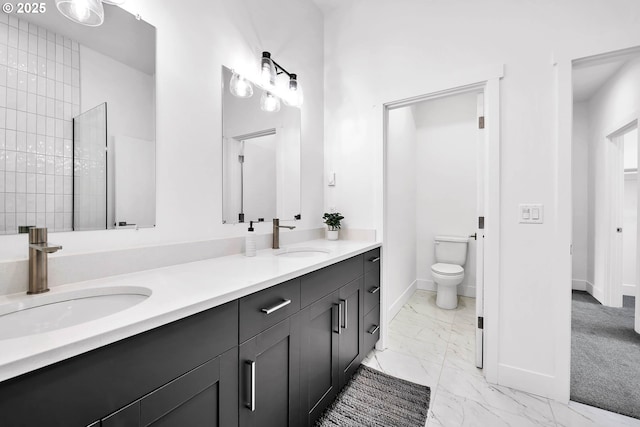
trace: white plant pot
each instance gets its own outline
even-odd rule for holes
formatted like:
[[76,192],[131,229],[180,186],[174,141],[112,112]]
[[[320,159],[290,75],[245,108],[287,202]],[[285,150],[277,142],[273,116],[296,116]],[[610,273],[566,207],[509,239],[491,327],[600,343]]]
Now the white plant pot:
[[327,230],[327,239],[330,240],[338,240],[339,236],[339,230]]

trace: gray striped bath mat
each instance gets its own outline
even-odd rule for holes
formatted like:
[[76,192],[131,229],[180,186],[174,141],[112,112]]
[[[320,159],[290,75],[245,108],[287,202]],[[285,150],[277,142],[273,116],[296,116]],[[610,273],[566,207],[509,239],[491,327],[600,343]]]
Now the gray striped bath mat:
[[355,375],[340,393],[334,402],[319,419],[316,426],[321,427],[338,426],[342,427],[359,426],[415,426],[423,427],[426,421],[430,398],[430,388],[390,376],[361,364]]

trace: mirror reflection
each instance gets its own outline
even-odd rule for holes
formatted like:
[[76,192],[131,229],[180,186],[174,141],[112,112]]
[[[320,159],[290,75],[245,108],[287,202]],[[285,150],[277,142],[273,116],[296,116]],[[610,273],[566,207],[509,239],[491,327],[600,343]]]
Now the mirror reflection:
[[270,221],[274,218],[291,219],[299,218],[300,210],[300,109],[283,103],[277,111],[266,111],[261,107],[264,91],[258,85],[252,84],[254,94],[248,97],[241,97],[231,92],[229,85],[232,79],[238,80],[239,76],[226,66],[222,69],[223,89],[223,223],[238,223],[263,220]]
[[153,227],[155,221],[155,28],[116,6],[105,5],[105,21],[101,27],[87,27],[70,21],[57,12],[54,0],[45,2],[48,10],[42,14],[6,15],[0,22],[0,234],[13,234],[28,226],[46,227],[51,231],[94,230],[124,227]]

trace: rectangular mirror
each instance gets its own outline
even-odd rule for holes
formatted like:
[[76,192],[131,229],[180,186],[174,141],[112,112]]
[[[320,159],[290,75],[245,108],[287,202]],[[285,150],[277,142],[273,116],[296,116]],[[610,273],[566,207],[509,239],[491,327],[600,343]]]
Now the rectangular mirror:
[[233,95],[229,89],[229,84],[234,74],[232,70],[222,66],[223,106],[223,223],[238,223],[263,220],[270,221],[274,218],[289,220],[300,219],[300,109],[282,103],[279,111],[273,112],[264,111],[261,107],[262,88],[253,82],[253,95],[247,98],[241,98]]
[[59,13],[53,0],[47,0],[45,13],[34,14],[1,14],[0,19],[0,234],[13,234],[29,226],[47,227],[51,231],[96,230],[124,227],[153,227],[155,223],[155,81],[156,31],[154,27],[116,6],[104,4],[105,17],[102,26],[90,27],[74,23]]

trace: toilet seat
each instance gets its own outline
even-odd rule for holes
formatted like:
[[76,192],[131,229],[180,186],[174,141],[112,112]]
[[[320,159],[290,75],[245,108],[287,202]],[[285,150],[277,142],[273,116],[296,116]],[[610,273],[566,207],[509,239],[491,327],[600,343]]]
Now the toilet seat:
[[456,276],[464,272],[463,267],[453,264],[437,263],[431,266],[432,272],[444,276]]

